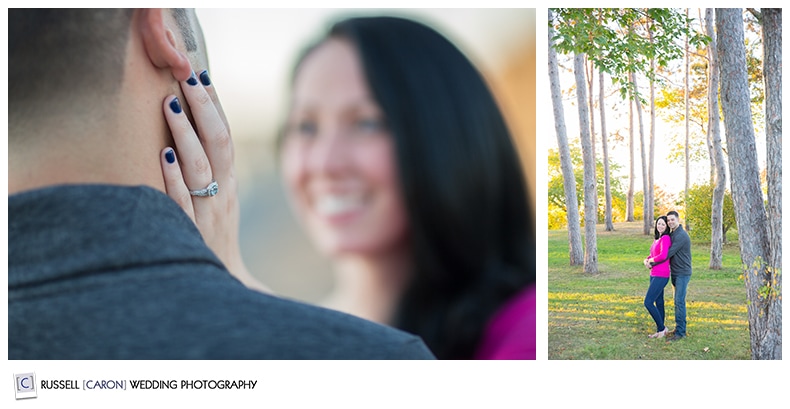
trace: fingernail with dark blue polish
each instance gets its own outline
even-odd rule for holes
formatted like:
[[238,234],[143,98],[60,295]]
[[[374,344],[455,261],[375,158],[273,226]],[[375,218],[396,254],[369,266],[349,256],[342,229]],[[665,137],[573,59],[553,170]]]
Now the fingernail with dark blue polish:
[[202,84],[205,86],[209,86],[211,83],[207,70],[205,70],[201,72],[199,76]]
[[171,109],[174,113],[179,114],[182,112],[182,108],[179,101],[177,97],[176,97],[169,104]]
[[173,163],[174,163],[176,158],[175,157],[174,151],[171,149],[165,153],[165,157],[168,163],[172,164]]
[[194,72],[192,72],[190,76],[187,80],[186,82],[191,86],[193,86],[197,85],[198,82],[196,77],[195,76]]

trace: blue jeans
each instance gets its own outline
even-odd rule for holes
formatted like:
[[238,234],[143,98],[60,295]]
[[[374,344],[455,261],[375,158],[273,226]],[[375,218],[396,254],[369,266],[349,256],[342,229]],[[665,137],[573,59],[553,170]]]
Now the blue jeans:
[[655,322],[657,328],[656,332],[664,331],[665,327],[664,322],[665,317],[664,296],[664,288],[667,284],[670,278],[655,277],[651,276],[648,290],[644,300],[644,305]]
[[675,289],[674,294],[674,299],[675,319],[676,323],[675,334],[676,337],[686,337],[686,301],[685,303],[687,289],[691,276],[678,276],[672,275],[671,280],[672,284]]

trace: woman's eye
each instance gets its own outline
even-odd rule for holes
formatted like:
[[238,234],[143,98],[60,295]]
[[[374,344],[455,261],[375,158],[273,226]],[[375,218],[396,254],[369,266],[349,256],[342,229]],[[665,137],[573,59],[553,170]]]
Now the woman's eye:
[[358,130],[366,132],[379,132],[384,129],[384,125],[381,120],[375,119],[362,119],[357,121],[355,125]]
[[301,121],[296,124],[294,131],[299,135],[306,136],[314,136],[317,132],[317,126],[314,122],[310,121]]

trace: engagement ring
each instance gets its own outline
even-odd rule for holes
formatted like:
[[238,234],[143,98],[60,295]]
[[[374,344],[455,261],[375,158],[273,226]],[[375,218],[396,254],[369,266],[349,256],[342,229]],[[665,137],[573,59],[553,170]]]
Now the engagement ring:
[[189,192],[191,196],[208,197],[215,196],[218,192],[218,184],[216,181],[212,181],[206,188],[199,190]]

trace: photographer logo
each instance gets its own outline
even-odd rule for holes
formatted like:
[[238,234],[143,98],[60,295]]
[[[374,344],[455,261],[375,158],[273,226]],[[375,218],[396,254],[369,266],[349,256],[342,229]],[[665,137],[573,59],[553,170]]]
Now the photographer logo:
[[21,374],[14,374],[14,386],[16,400],[17,399],[37,398],[36,385],[36,378],[35,373],[23,373]]

